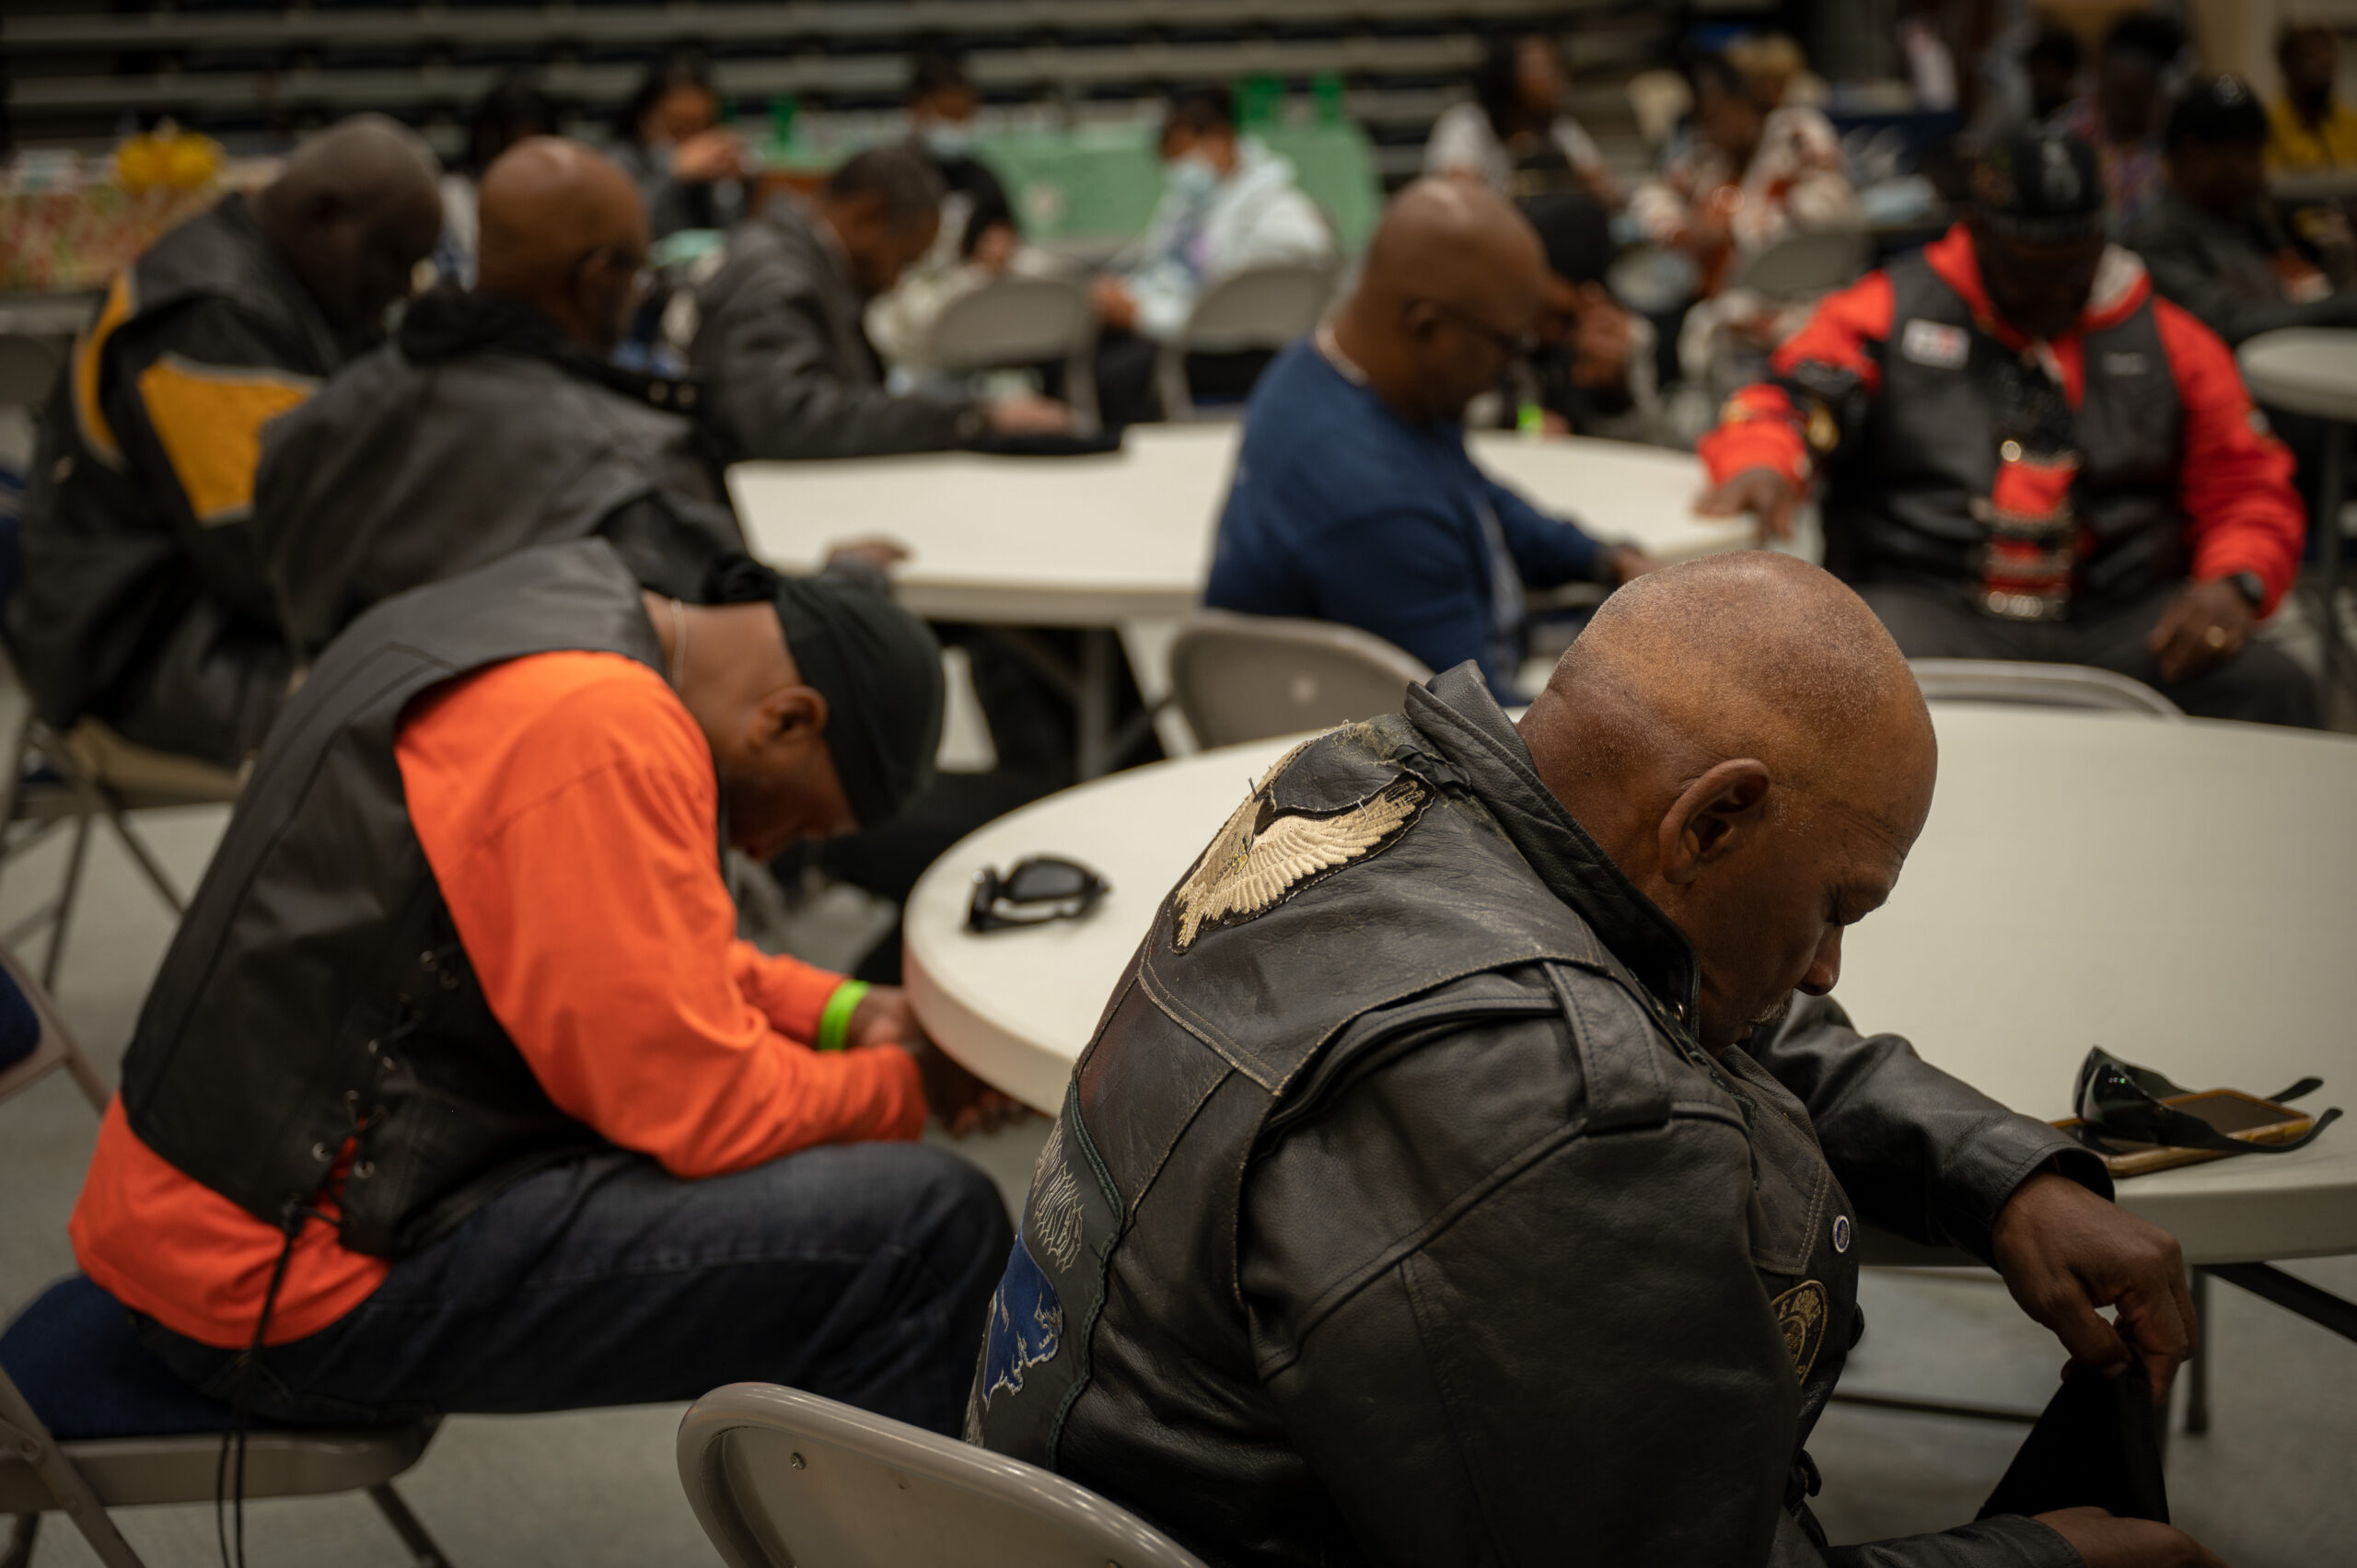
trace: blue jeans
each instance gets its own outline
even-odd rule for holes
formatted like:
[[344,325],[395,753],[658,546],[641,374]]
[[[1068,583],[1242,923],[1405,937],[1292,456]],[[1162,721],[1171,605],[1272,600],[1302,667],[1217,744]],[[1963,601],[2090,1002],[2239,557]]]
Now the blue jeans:
[[[948,1434],[958,1431],[987,1308],[1012,1239],[1008,1220],[993,1182],[965,1161],[923,1144],[870,1144],[809,1149],[728,1177],[679,1180],[645,1157],[612,1150],[568,1161],[512,1186],[443,1238],[400,1260],[369,1299],[327,1330],[262,1353],[248,1392],[257,1420],[298,1424],[386,1424],[448,1412],[520,1412],[692,1399],[730,1381],[766,1381],[799,1388]],[[226,1403],[236,1391],[238,1353],[204,1345],[143,1320],[143,1340],[175,1373]]]

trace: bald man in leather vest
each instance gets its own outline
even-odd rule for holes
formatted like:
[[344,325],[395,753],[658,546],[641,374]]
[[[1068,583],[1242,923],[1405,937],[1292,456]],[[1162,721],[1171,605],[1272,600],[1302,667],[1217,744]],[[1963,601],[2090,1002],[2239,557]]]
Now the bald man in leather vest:
[[263,427],[312,396],[323,379],[378,338],[388,306],[409,293],[412,268],[431,251],[441,228],[437,165],[422,140],[382,116],[354,116],[304,145],[273,184],[250,199],[236,194],[170,231],[114,281],[98,319],[81,336],[44,418],[23,518],[23,584],[6,610],[6,640],[45,721],[61,729],[94,718],[138,745],[236,768],[251,753],[284,700],[293,668],[276,627],[264,571],[249,527]]
[[645,207],[629,176],[609,159],[572,141],[537,136],[512,146],[486,170],[480,192],[479,282],[471,291],[440,287],[413,302],[395,340],[354,364],[303,409],[272,425],[256,486],[255,519],[288,642],[307,658],[367,607],[401,590],[454,575],[521,548],[599,534],[612,542],[642,583],[671,595],[693,595],[708,558],[742,540],[692,419],[700,390],[691,382],[623,371],[609,358],[637,300],[649,242]]
[[[1845,930],[1888,897],[1932,803],[1936,738],[1904,660],[1858,598],[1812,565],[1753,552],[1650,573],[1609,598],[1517,726],[1466,664],[1409,691],[1405,709],[1312,739],[1272,767],[1159,909],[1073,1077],[1001,1283],[967,1419],[969,1436],[1100,1490],[1217,1565],[1707,1564],[1713,1568],[2215,1568],[2215,1560],[2170,1528],[2076,1508],[1833,1550],[1805,1506],[1817,1481],[1804,1448],[1860,1330],[1854,1225],[1864,1219],[1984,1258],[2079,1360],[2165,1386],[2193,1332],[2174,1238],[2108,1203],[2108,1179],[2091,1153],[1926,1064],[1897,1036],[1861,1036],[1831,1001]],[[2113,1304],[2145,1361],[2104,1320]]]

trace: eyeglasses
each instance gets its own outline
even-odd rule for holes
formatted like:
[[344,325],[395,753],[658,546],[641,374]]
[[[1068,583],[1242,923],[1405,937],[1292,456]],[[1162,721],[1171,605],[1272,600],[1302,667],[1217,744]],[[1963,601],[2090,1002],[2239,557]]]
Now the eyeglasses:
[[[2119,1154],[2106,1140],[2107,1135],[2123,1141],[2232,1155],[2286,1153],[2305,1147],[2342,1113],[2335,1107],[2316,1118],[2307,1131],[2291,1141],[2260,1143],[2232,1136],[2195,1113],[2164,1102],[2193,1094],[2154,1070],[2127,1063],[2094,1047],[2079,1070],[2073,1101],[2083,1123],[2077,1130],[2081,1141],[2100,1154]],[[2276,1104],[2296,1098],[2321,1087],[2321,1079],[2305,1078],[2267,1098]]]
[[1509,332],[1497,329],[1459,307],[1444,300],[1429,299],[1427,303],[1457,322],[1461,328],[1488,342],[1508,358],[1527,358],[1534,354],[1538,345],[1536,334],[1530,331]]
[[993,867],[985,867],[975,876],[966,927],[975,933],[1080,918],[1092,911],[1110,886],[1095,872],[1074,862],[1051,856],[1037,856],[1018,861],[1003,876]]

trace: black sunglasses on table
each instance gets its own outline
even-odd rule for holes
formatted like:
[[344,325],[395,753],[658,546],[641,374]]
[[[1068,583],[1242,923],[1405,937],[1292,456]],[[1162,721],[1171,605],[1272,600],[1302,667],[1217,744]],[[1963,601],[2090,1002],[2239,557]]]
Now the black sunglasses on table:
[[995,867],[986,867],[975,875],[966,928],[978,933],[1078,918],[1092,911],[1110,886],[1095,872],[1072,861],[1051,856],[1034,856],[1016,862],[1003,877]]
[[[2154,1071],[2120,1061],[2099,1048],[2093,1048],[2079,1071],[2073,1101],[2083,1124],[2075,1131],[2081,1141],[2099,1153],[2117,1154],[2107,1139],[2234,1155],[2287,1153],[2305,1147],[2342,1113],[2335,1107],[2316,1117],[2306,1132],[2289,1141],[2262,1143],[2230,1135],[2195,1113],[2163,1102],[2194,1093]],[[2321,1080],[2309,1076],[2266,1098],[2278,1105],[2321,1088]]]

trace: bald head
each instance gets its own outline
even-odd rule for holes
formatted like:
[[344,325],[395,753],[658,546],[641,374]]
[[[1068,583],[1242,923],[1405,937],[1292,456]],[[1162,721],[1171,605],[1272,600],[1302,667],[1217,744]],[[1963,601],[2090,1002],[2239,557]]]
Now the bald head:
[[264,233],[340,335],[349,342],[366,342],[378,331],[387,307],[409,291],[412,270],[433,250],[441,227],[438,165],[429,146],[412,132],[380,114],[349,117],[302,144],[273,183],[256,197],[253,209]]
[[1389,203],[1369,246],[1359,285],[1335,316],[1336,340],[1382,398],[1413,424],[1457,418],[1471,397],[1496,383],[1539,313],[1546,268],[1538,236],[1515,208],[1487,188],[1460,180],[1427,178],[1407,186]]
[[536,307],[586,346],[601,352],[611,349],[624,329],[637,278],[651,242],[644,204],[633,181],[617,164],[580,144],[551,135],[524,138],[499,157],[484,173],[479,192],[478,287],[519,298]]
[[1567,653],[1520,727],[1542,779],[1627,876],[1676,922],[1694,945],[1704,976],[1699,1020],[1705,1045],[1724,1046],[1777,1011],[1794,988],[1821,993],[1839,973],[1840,930],[1887,899],[1930,807],[1937,743],[1922,696],[1898,647],[1857,595],[1818,568],[1785,556],[1742,552],[1642,575],[1611,596]]

